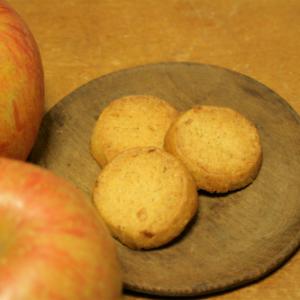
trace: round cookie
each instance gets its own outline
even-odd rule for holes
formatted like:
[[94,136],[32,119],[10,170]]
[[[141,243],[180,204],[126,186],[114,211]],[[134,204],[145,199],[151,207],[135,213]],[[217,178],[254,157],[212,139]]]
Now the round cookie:
[[165,138],[165,149],[181,160],[192,174],[196,181],[198,188],[211,192],[226,192],[242,188],[252,182],[256,176],[261,165],[262,157],[262,151],[258,132],[255,126],[241,114],[229,108],[212,106],[197,106],[183,113],[174,123],[170,128]]
[[108,226],[113,236],[129,247],[135,249],[148,249],[158,247],[170,241],[181,233],[198,209],[198,197],[196,185],[191,175],[180,161],[165,151],[154,147],[130,149],[120,154],[102,170],[97,181],[94,192],[94,202],[100,214]]
[[106,165],[110,161],[118,154],[123,151],[131,148],[152,146],[154,147],[163,148],[164,140],[165,135],[171,124],[178,117],[178,111],[165,101],[157,97],[142,95],[134,95],[120,98],[113,101],[103,110],[98,119],[94,128],[91,140],[91,152],[98,163],[102,166]]

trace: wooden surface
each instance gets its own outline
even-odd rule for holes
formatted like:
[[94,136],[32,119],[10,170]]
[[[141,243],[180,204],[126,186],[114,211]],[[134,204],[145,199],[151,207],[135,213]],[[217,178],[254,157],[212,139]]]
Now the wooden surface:
[[117,243],[126,287],[139,291],[156,294],[162,296],[183,296],[200,295],[235,287],[258,279],[280,266],[300,246],[300,155],[300,118],[284,100],[262,85],[248,77],[219,68],[200,64],[170,63],[139,67],[101,77],[81,87],[66,97],[45,116],[38,139],[30,160],[71,181],[91,197],[100,169],[90,153],[90,137],[98,115],[111,100],[133,94],[150,94],[167,100],[179,110],[183,111],[197,104],[228,106],[245,115],[258,127],[263,149],[263,165],[255,182],[241,191],[215,196],[200,193],[200,208],[197,216],[182,236],[167,246],[151,251],[135,251]]
[[[215,64],[245,73],[268,85],[286,99],[299,113],[300,109],[300,54],[300,24],[299,20],[300,2],[296,0],[254,0],[250,1],[234,0],[221,1],[199,0],[142,0],[119,1],[115,0],[66,0],[62,1],[54,0],[8,0],[19,12],[30,26],[39,44],[44,62],[46,83],[46,107],[50,108],[63,97],[82,84],[92,79],[112,71],[147,63],[165,61],[192,61]],[[212,299],[230,300],[265,299],[300,299],[300,255],[298,253],[281,269],[270,277],[251,286],[229,293],[213,297]],[[125,299],[144,299],[137,295],[126,295]]]

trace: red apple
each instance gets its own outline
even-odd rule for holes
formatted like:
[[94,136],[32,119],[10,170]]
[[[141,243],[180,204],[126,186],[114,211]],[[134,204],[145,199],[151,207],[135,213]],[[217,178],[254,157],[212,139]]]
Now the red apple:
[[4,156],[19,159],[26,159],[34,143],[43,113],[44,103],[44,89],[43,70],[38,49],[33,37],[26,25],[12,8],[4,1],[0,0],[0,156]]
[[103,222],[97,214],[90,201],[73,186],[62,179],[55,176],[50,172],[24,162],[4,158],[0,158],[0,300],[106,300],[121,299],[121,276],[114,243]]

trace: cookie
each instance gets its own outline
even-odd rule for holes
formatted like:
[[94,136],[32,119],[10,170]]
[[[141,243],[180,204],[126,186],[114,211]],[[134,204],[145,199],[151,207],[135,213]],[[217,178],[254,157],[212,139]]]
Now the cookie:
[[165,137],[165,149],[182,161],[192,174],[199,189],[205,190],[209,192],[219,192],[223,193],[245,187],[254,180],[260,168],[262,160],[262,150],[260,142],[259,134],[255,126],[245,117],[236,111],[226,107],[206,106],[197,106],[185,112],[173,123]]
[[145,148],[134,148],[121,153],[110,162],[102,171],[99,176],[95,187],[93,199],[97,209],[109,228],[113,236],[129,247],[135,249],[148,249],[158,247],[167,243],[180,234],[195,214],[198,207],[198,198],[197,189],[193,178],[181,162],[170,154],[158,148],[147,147]]
[[133,95],[124,97],[113,101],[103,110],[98,119],[94,128],[91,139],[91,152],[98,163],[102,166],[106,165],[110,161],[118,154],[125,150],[132,148],[152,146],[154,147],[163,148],[164,140],[165,135],[171,124],[178,117],[178,111],[165,101],[157,97],[142,95]]

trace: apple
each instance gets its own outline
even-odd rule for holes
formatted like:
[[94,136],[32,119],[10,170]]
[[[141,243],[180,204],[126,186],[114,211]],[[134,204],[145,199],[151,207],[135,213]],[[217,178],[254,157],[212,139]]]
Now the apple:
[[44,85],[43,70],[39,53],[38,48],[32,35],[26,25],[15,11],[4,1],[0,0],[0,156],[8,157],[23,160],[27,158],[36,138],[43,113],[44,107]]
[[75,187],[61,178],[55,176],[51,172],[25,162],[1,157],[0,162],[0,299],[11,300],[109,300],[121,299],[121,275],[114,242],[103,222],[100,218],[91,202]]

